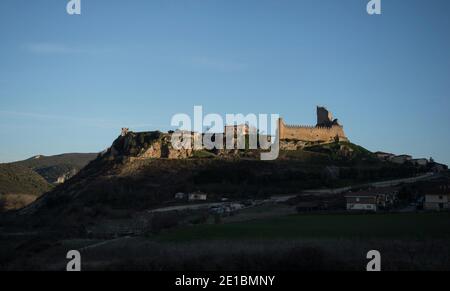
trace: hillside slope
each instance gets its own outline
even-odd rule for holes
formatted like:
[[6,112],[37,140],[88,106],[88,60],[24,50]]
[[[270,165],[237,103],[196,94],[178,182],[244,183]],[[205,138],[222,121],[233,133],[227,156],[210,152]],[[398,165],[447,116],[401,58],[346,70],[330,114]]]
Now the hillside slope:
[[0,197],[3,208],[8,210],[21,208],[29,204],[42,194],[51,190],[52,186],[38,174],[26,167],[12,164],[0,164]]
[[[234,199],[265,198],[272,195],[299,193],[305,189],[342,186],[342,183],[350,184],[369,181],[414,176],[416,168],[382,163],[375,160],[355,159],[345,160],[341,157],[334,159],[332,154],[301,151],[293,152],[287,156],[285,152],[276,161],[261,161],[256,158],[225,157],[218,155],[199,158],[195,155],[181,159],[153,158],[150,154],[158,156],[162,148],[166,146],[166,134],[155,133],[134,133],[117,139],[108,151],[90,163],[71,179],[40,198],[40,199],[20,212],[28,222],[37,223],[31,226],[60,226],[64,230],[68,226],[93,225],[104,219],[114,219],[120,212],[120,217],[132,217],[137,213],[173,202],[176,192],[190,193],[197,190],[208,194],[208,201],[219,201],[223,198]],[[340,168],[338,176],[330,178],[326,175],[329,166]]]
[[13,163],[13,164],[29,168],[35,171],[50,183],[54,184],[58,182],[58,178],[62,182],[72,177],[91,161],[96,158],[97,154],[95,153],[70,153],[68,154],[64,154],[52,156],[36,156],[26,160]]

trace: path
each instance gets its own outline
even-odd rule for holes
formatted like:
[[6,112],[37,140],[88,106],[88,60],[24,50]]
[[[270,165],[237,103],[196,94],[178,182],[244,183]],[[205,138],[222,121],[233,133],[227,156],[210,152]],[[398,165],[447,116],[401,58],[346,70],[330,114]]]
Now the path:
[[[324,189],[312,189],[303,191],[302,194],[315,195],[336,194],[340,194],[351,190],[355,188],[374,187],[386,187],[395,186],[404,183],[411,183],[416,182],[422,180],[426,180],[435,177],[435,173],[428,173],[423,175],[415,177],[385,181],[358,185],[332,189],[334,188]],[[156,209],[148,210],[148,213],[160,213],[172,211],[209,209],[209,208],[217,206],[222,206],[233,202],[219,202],[216,203],[189,204],[158,208]],[[268,203],[272,202],[277,203],[285,202],[299,195],[297,194],[290,195],[276,195],[272,196],[268,199],[261,202]],[[262,201],[255,201],[258,202]]]

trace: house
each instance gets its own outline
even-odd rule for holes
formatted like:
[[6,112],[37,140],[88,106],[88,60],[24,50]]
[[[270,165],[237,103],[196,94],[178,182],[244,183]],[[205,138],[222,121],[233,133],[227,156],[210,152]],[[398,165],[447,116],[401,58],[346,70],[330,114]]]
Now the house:
[[387,187],[381,188],[372,188],[372,189],[354,192],[350,192],[345,196],[346,200],[347,210],[352,211],[352,210],[363,211],[375,211],[382,209],[388,209],[393,206],[397,198],[398,192],[397,188]]
[[414,165],[419,166],[427,166],[429,162],[428,159],[422,158],[418,158],[420,159],[413,159],[412,162]]
[[432,210],[436,211],[449,210],[450,208],[450,185],[446,184],[442,184],[425,190],[425,194],[424,209],[427,210]]
[[390,161],[397,164],[403,164],[407,162],[412,160],[412,156],[408,155],[399,155],[391,158]]
[[176,193],[174,198],[177,200],[182,200],[186,198],[186,194],[181,192],[177,192],[179,193]]
[[434,173],[440,173],[444,172],[448,170],[448,166],[443,164],[435,163],[436,162],[432,163],[432,164],[431,168]]
[[352,210],[363,211],[372,211],[376,212],[377,210],[377,199],[376,195],[369,193],[353,193],[345,196],[346,200],[346,205],[347,210],[352,211]]
[[377,157],[379,159],[385,161],[387,161],[396,156],[394,155],[396,154],[388,153],[379,151],[374,153]]
[[199,191],[192,193],[189,194],[188,199],[190,201],[206,201],[207,199],[207,194],[203,193]]

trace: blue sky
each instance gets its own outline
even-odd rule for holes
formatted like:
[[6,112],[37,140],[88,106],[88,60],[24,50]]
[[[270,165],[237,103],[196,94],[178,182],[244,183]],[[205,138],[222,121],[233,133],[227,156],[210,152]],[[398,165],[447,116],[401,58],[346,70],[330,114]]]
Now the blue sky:
[[315,105],[326,105],[344,125],[347,134],[352,141],[369,149],[411,154],[417,157],[431,157],[450,164],[450,95],[450,0],[382,0],[382,16],[369,16],[364,8],[369,0],[139,0],[82,0],[82,16],[70,16],[65,12],[66,0],[1,0],[0,6],[0,162],[19,160],[38,154],[48,155],[69,152],[98,152],[109,146],[125,125],[137,131],[169,128],[171,116],[179,112],[193,115],[193,105],[202,105],[206,113],[278,113],[290,124],[315,124]]

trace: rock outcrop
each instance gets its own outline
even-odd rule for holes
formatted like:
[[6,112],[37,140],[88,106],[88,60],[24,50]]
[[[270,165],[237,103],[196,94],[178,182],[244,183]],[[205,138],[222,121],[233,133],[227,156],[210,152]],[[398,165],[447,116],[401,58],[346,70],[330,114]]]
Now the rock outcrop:
[[160,158],[175,159],[185,159],[193,156],[193,149],[174,149],[171,142],[171,134],[156,131],[152,132],[143,132],[137,133],[133,132],[129,132],[125,135],[123,135],[116,139],[110,149],[107,150],[102,156],[107,159],[128,158],[132,160],[145,159],[156,159]]

